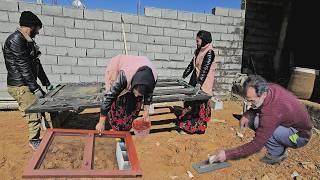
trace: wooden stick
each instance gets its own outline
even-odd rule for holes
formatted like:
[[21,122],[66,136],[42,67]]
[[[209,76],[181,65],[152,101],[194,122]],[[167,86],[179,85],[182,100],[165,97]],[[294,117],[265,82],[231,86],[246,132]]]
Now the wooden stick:
[[128,55],[127,45],[126,41],[126,37],[124,29],[124,21],[122,16],[121,14],[121,19],[122,31],[124,43],[125,49],[125,55]]

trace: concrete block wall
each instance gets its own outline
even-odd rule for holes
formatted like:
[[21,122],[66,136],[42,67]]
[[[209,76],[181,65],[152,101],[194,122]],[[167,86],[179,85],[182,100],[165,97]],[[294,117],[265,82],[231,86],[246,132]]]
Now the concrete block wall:
[[[231,83],[235,74],[240,71],[241,65],[243,32],[244,26],[244,16],[241,10],[217,8],[213,14],[203,14],[156,8],[145,8],[145,16],[138,16],[109,11],[84,9],[74,9],[64,7],[0,1],[0,43],[2,47],[8,35],[15,31],[18,26],[20,13],[25,10],[29,10],[38,15],[44,25],[40,33],[36,38],[42,52],[41,61],[49,77],[53,84],[65,82],[99,82],[104,80],[104,71],[107,63],[113,56],[124,53],[124,45],[122,41],[121,14],[124,20],[129,54],[146,56],[151,59],[157,68],[160,77],[181,77],[184,70],[191,61],[195,47],[196,33],[201,29],[211,31],[216,55],[216,61],[220,62],[217,72],[214,95],[226,96],[230,93]],[[2,52],[0,50],[0,91],[6,92],[6,72]]]

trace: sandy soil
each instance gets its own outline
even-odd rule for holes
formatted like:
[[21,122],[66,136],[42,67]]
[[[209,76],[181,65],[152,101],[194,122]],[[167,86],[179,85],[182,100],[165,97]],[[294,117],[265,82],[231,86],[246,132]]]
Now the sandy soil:
[[[234,113],[240,113],[241,107],[239,103],[235,102],[224,102],[224,110],[213,112],[212,120],[208,123],[209,128],[204,135],[180,135],[174,129],[170,119],[176,118],[173,114],[163,114],[152,117],[153,124],[151,134],[144,138],[133,137],[143,173],[142,179],[190,179],[185,172],[190,171],[196,177],[193,179],[202,179],[206,180],[217,179],[292,179],[291,176],[295,171],[305,179],[320,179],[320,139],[318,135],[313,135],[310,143],[306,146],[300,149],[289,149],[289,158],[279,165],[265,165],[258,160],[264,156],[265,150],[244,159],[231,161],[232,166],[228,168],[205,174],[199,174],[191,168],[192,163],[206,159],[208,155],[213,153],[220,149],[235,147],[251,140],[253,136],[253,131],[246,130],[244,139],[240,139],[236,134],[238,127],[238,121],[231,115]],[[32,156],[33,150],[28,146],[27,135],[27,130],[25,122],[21,117],[19,112],[0,112],[0,179],[20,179],[24,168]],[[67,143],[57,143],[57,146],[52,147],[43,167],[49,168],[53,168],[61,166],[65,168],[75,168],[81,166],[81,143],[84,142],[80,139],[63,139],[59,141]],[[95,153],[96,155],[94,164],[95,168],[100,169],[107,167],[111,169],[116,168],[113,157],[115,144],[114,141],[99,141]],[[82,113],[78,118],[73,117],[63,124],[65,128],[93,129],[98,117],[94,110],[90,110]],[[158,112],[169,112],[168,108],[155,110]],[[101,157],[110,157],[108,161]],[[178,104],[167,104],[170,105],[180,105]]]

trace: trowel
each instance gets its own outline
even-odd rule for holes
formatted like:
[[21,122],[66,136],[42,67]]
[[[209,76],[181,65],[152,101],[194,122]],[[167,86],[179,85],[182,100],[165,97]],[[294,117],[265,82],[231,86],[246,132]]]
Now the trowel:
[[213,171],[224,168],[231,166],[231,164],[227,162],[217,162],[209,163],[209,160],[206,160],[202,161],[192,164],[192,166],[197,172],[201,174],[201,173],[205,173]]

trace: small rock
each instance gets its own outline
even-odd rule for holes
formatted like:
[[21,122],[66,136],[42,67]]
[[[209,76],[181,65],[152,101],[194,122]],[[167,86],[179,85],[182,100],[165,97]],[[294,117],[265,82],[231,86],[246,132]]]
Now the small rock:
[[291,178],[296,179],[302,179],[300,175],[299,175],[297,171],[295,171],[291,174]]
[[271,180],[268,175],[264,175],[261,179],[262,180]]
[[193,174],[189,171],[187,171],[187,174],[189,178],[194,178]]
[[170,176],[170,179],[174,180],[175,179],[179,177],[177,176]]
[[244,136],[242,133],[238,132],[235,134],[242,139]]
[[234,128],[231,127],[230,129],[233,131],[234,131]]
[[315,163],[314,165],[312,162],[302,162],[299,164],[301,164],[303,168],[312,170],[316,169]]
[[155,143],[157,144],[155,145],[160,146],[160,143],[158,142]]

